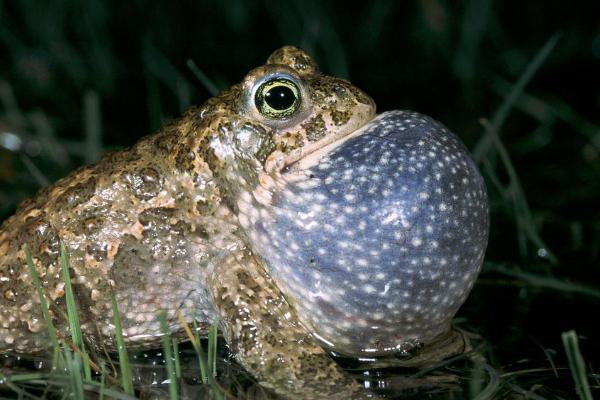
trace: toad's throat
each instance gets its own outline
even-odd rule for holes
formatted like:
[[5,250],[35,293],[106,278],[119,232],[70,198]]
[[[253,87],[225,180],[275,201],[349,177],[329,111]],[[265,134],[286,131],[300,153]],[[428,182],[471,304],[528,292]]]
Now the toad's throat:
[[430,118],[412,112],[394,111],[381,114],[365,126],[296,160],[275,181],[274,190],[265,189],[269,196],[248,198],[248,209],[240,208],[240,221],[248,235],[254,251],[265,260],[270,273],[297,310],[301,321],[329,347],[340,353],[351,355],[380,354],[392,351],[408,341],[428,342],[449,329],[452,318],[472,287],[482,262],[487,241],[488,219],[485,187],[474,163],[456,136]]
[[367,127],[378,119],[382,114],[373,118],[362,125],[347,131],[341,131],[336,134],[327,136],[320,140],[305,145],[286,154],[278,151],[271,154],[265,163],[265,169],[267,173],[278,172],[283,174],[296,173],[299,171],[305,170],[317,164],[325,156],[351,138],[362,134]]

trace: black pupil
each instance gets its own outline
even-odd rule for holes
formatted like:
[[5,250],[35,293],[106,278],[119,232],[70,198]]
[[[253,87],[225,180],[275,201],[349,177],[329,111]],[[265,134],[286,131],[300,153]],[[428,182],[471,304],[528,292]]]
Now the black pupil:
[[264,96],[265,102],[272,108],[276,110],[281,111],[286,110],[293,106],[294,102],[296,101],[296,97],[293,90],[287,86],[281,85],[277,85],[267,90]]

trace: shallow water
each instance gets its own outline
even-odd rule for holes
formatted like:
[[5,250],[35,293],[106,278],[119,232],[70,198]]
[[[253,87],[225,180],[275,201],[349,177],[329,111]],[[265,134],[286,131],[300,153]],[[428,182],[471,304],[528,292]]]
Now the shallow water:
[[[581,351],[589,364],[597,362],[600,351],[600,343],[594,340],[595,322],[592,317],[598,308],[598,300],[591,300],[577,295],[567,296],[562,293],[535,290],[517,286],[506,280],[497,280],[490,274],[484,274],[456,319],[458,326],[480,334],[482,338],[473,341],[474,353],[457,357],[450,362],[424,374],[418,370],[389,367],[376,369],[373,363],[347,359],[338,359],[341,365],[372,391],[390,399],[470,399],[490,385],[491,398],[571,399],[577,397],[572,376],[561,344],[560,334],[574,326],[578,327]],[[276,399],[274,395],[257,385],[253,380],[234,360],[223,340],[219,340],[217,365],[219,385],[234,398],[263,399]],[[132,355],[137,396],[143,399],[158,399],[168,397],[167,374],[161,350]],[[196,354],[191,345],[180,345],[181,378],[178,382],[180,397],[192,399],[210,398],[210,386],[202,384]],[[2,370],[3,374],[39,371],[47,366],[39,360],[17,360],[4,356]],[[593,394],[600,395],[600,375],[592,372],[590,382]],[[3,390],[0,394],[2,398],[16,398],[13,392]],[[473,362],[474,357],[482,362]]]

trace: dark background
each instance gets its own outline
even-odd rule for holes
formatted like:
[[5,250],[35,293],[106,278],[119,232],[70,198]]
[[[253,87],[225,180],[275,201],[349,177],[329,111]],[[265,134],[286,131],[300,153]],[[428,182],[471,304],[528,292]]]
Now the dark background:
[[[188,107],[210,98],[211,86],[221,89],[240,80],[249,69],[262,64],[273,50],[284,44],[296,44],[312,53],[324,72],[347,78],[374,98],[380,110],[411,109],[433,116],[457,133],[472,151],[490,136],[481,119],[490,120],[502,143],[496,143],[477,156],[488,185],[492,209],[491,235],[486,265],[475,291],[459,314],[462,325],[488,339],[487,355],[497,368],[509,371],[530,365],[548,369],[553,362],[567,366],[559,334],[574,328],[579,335],[583,354],[591,374],[600,367],[600,329],[596,324],[600,309],[600,2],[557,1],[443,0],[353,2],[315,1],[125,1],[0,1],[0,220],[9,215],[23,198],[31,195],[43,184],[56,180],[81,163],[90,162],[109,149],[130,145]],[[502,125],[497,116],[512,87],[527,71],[535,73],[511,106]],[[527,67],[546,44],[547,53],[538,69]],[[570,395],[570,382],[554,388]],[[540,381],[552,388],[552,371]],[[204,78],[188,68],[191,59]],[[591,375],[592,384],[598,387],[598,375]],[[569,381],[568,371],[560,372]]]

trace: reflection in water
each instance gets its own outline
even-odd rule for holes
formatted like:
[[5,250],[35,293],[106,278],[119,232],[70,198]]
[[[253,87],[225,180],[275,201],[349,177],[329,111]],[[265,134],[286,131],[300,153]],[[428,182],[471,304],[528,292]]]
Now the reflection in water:
[[[422,369],[406,367],[407,359],[391,357],[358,360],[333,356],[340,365],[372,393],[387,399],[469,399],[486,389],[498,396],[509,395],[513,398],[556,398],[559,393],[567,397],[574,392],[568,368],[551,369],[543,358],[526,362],[522,360],[511,365],[503,367],[504,372],[494,368],[484,361],[495,351],[487,342],[480,338],[471,336],[472,351]],[[217,381],[227,398],[261,400],[278,398],[266,389],[261,387],[235,362],[224,341],[219,339],[217,366]],[[167,374],[162,353],[157,351],[136,354],[132,356],[133,373],[136,395],[143,400],[168,398]],[[181,378],[178,382],[180,397],[184,399],[214,399],[210,385],[201,383],[197,356],[192,346],[187,343],[179,346],[179,357],[181,365]],[[27,358],[5,355],[0,358],[1,373],[5,376],[13,376],[49,372],[51,361],[43,358]],[[43,378],[38,380],[38,386],[25,383],[26,392],[40,396],[47,388]],[[0,386],[0,397],[14,398],[15,393],[1,381]],[[521,338],[521,346],[536,347],[522,339],[524,332],[512,336]],[[207,350],[207,341],[203,339],[203,348]],[[111,386],[118,390],[118,381]],[[536,393],[545,394],[537,397]]]
[[[405,361],[389,357],[382,359],[366,359],[360,360],[334,357],[352,376],[363,384],[370,392],[379,394],[389,398],[435,394],[461,393],[461,380],[458,373],[447,371],[447,364],[444,369],[422,374],[416,369],[398,368]],[[253,378],[249,375],[235,362],[224,341],[219,340],[217,366],[218,374],[217,381],[226,397],[248,399],[276,399],[277,397],[254,382]],[[168,378],[163,356],[160,351],[151,351],[132,355],[132,368],[134,384],[137,396],[144,399],[159,399],[168,398]],[[188,343],[180,346],[179,358],[181,365],[181,378],[178,382],[181,399],[203,399],[212,397],[211,386],[201,382],[197,356],[192,346]],[[20,374],[49,373],[51,368],[51,360],[42,358],[26,358],[7,355],[2,357],[2,374],[15,376]],[[37,389],[27,389],[32,394],[41,394],[46,388],[44,384]],[[455,357],[452,365],[466,362],[466,357]],[[0,396],[8,395],[10,391],[0,391]],[[207,344],[205,340],[203,344],[206,350]]]

